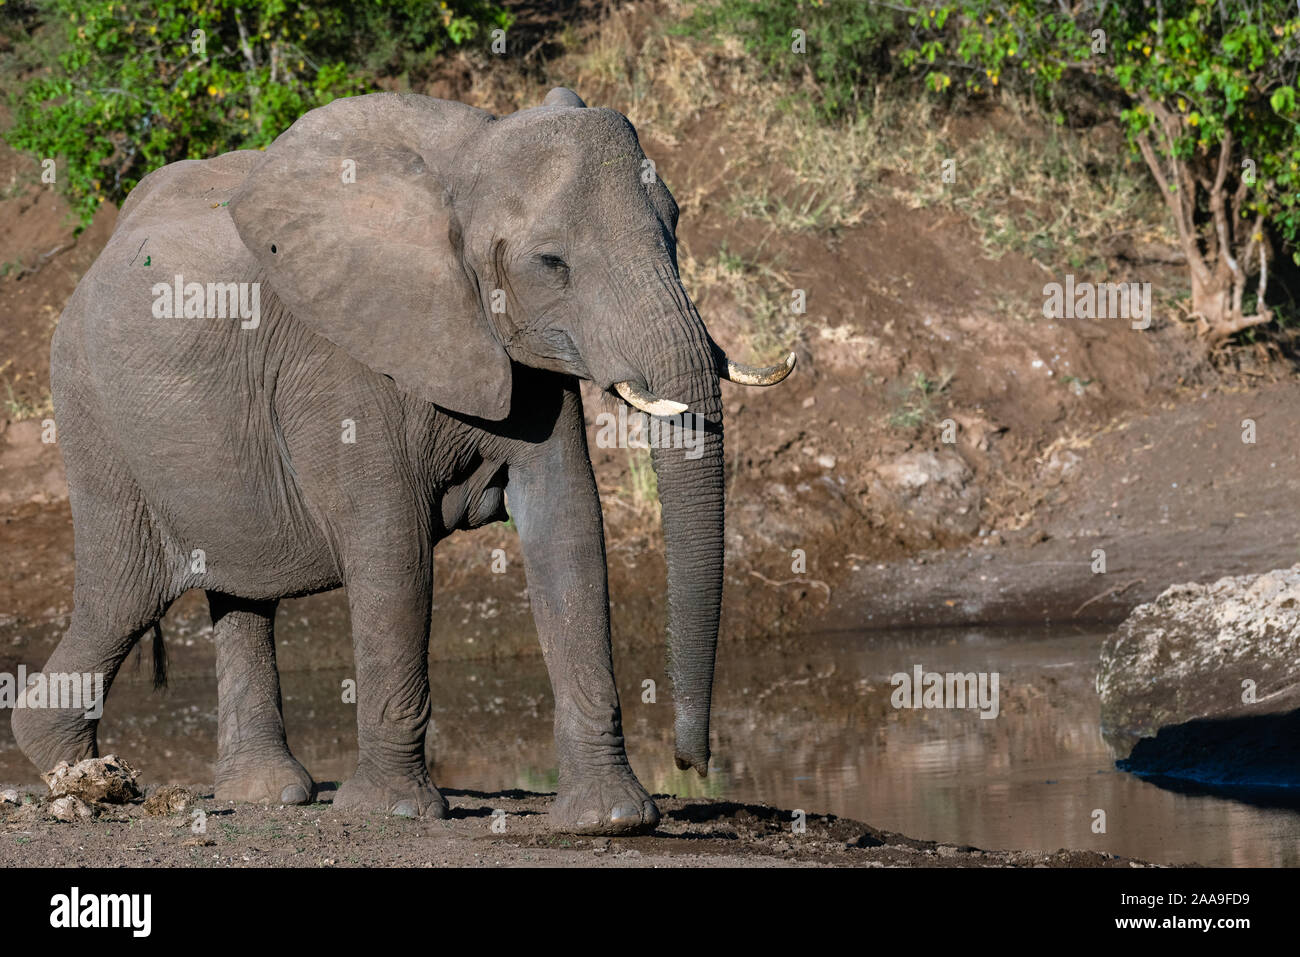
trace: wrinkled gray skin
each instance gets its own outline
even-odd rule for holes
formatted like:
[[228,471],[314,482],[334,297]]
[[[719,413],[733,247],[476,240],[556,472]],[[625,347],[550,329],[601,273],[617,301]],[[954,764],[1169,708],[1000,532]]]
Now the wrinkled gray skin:
[[[553,687],[559,782],[552,822],[562,829],[606,834],[651,828],[660,813],[627,764],[611,658],[605,555],[599,502],[587,451],[578,378],[608,389],[623,379],[707,418],[704,454],[692,461],[679,449],[654,450],[667,553],[670,671],[674,685],[677,765],[707,773],[710,703],[723,570],[723,457],[718,350],[678,281],[675,247],[676,204],[662,182],[642,183],[644,155],[628,120],[556,89],[541,107],[503,117],[427,97],[383,94],[340,100],[305,115],[268,149],[172,164],[147,176],[124,203],[113,237],[68,302],[52,343],[52,385],[76,532],[75,612],[44,672],[103,672],[110,681],[129,650],[184,590],[205,589],[214,621],[219,681],[218,798],[278,803],[308,801],[314,782],[285,745],[272,627],[277,599],[347,586],[358,680],[358,768],[337,794],[336,806],[444,816],[448,805],[430,781],[422,747],[430,712],[427,664],[434,545],[452,531],[502,520],[505,493],[521,540],[533,613]],[[237,318],[155,318],[153,284],[261,281],[261,324],[244,330]],[[96,724],[75,711],[15,710],[12,723],[20,747],[40,770],[96,754]],[[491,311],[492,290],[505,291],[505,313]],[[341,441],[348,419],[355,421],[355,444]]]

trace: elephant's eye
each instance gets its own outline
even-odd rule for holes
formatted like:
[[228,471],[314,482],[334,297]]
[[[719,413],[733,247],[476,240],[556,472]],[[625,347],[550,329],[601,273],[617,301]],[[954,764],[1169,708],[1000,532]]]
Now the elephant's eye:
[[538,260],[541,265],[548,269],[559,271],[567,271],[569,267],[567,263],[560,257],[552,254],[543,254],[538,257]]

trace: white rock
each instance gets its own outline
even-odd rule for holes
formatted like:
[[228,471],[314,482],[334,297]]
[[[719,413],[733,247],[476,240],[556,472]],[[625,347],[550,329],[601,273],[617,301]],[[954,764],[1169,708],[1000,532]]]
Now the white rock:
[[[1102,729],[1123,738],[1150,737],[1163,726],[1205,717],[1226,717],[1294,708],[1295,689],[1300,686],[1300,564],[1256,575],[1226,577],[1210,584],[1177,584],[1166,589],[1154,601],[1138,606],[1103,647],[1096,687],[1102,701]],[[1254,704],[1243,701],[1243,684],[1246,679],[1254,683]]]

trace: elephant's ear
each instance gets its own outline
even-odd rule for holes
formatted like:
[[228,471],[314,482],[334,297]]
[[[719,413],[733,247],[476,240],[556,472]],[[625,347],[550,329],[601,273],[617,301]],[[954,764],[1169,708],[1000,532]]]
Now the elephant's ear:
[[320,123],[298,130],[313,114],[309,114],[274,143],[228,206],[240,237],[259,262],[276,296],[304,324],[373,370],[391,377],[401,390],[448,409],[489,420],[500,420],[510,412],[511,363],[490,324],[477,283],[462,259],[460,228],[446,186],[414,147],[375,144],[380,131]]

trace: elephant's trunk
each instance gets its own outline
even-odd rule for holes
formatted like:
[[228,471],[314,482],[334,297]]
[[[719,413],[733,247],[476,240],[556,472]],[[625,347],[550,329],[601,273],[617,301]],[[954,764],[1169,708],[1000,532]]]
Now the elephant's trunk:
[[680,449],[651,450],[660,496],[667,568],[669,672],[672,680],[675,706],[675,758],[678,768],[694,767],[702,777],[708,773],[711,698],[722,591],[724,541],[723,456],[716,379],[713,403],[698,400],[691,405],[695,409],[709,409],[706,420],[719,431],[705,433],[702,457],[696,461],[685,460]]
[[672,317],[650,325],[641,355],[647,390],[662,399],[686,404],[688,414],[661,418],[659,440],[651,445],[660,501],[667,568],[668,622],[668,670],[672,680],[675,708],[675,761],[682,770],[693,766],[702,777],[708,770],[710,708],[723,581],[724,523],[723,436],[717,354],[698,316],[678,286],[677,307]]

